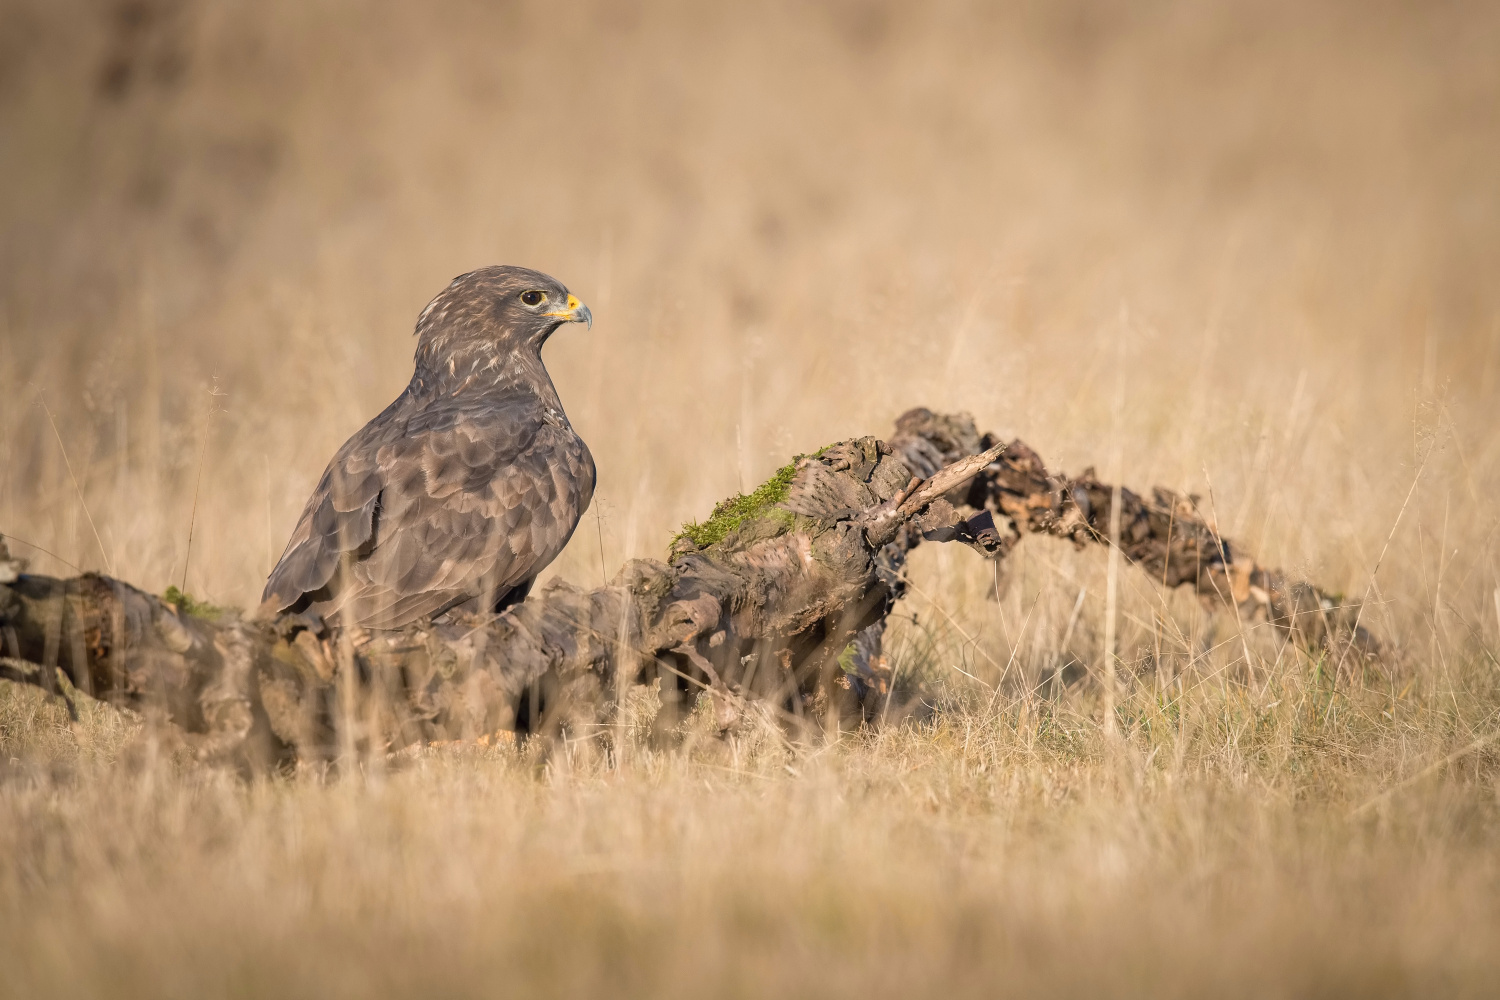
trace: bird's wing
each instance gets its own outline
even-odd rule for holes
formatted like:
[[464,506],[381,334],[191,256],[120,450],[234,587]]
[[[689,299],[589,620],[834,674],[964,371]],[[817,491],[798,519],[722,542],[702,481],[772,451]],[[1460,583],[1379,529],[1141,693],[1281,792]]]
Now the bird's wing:
[[[375,434],[360,448],[342,450],[309,507],[292,541],[306,540],[282,560],[291,568],[309,567],[301,576],[284,575],[298,591],[281,585],[275,573],[266,591],[294,603],[304,594],[315,594],[317,610],[342,622],[389,628],[438,611],[460,600],[485,593],[497,598],[544,567],[563,547],[592,496],[595,470],[586,449],[565,422],[549,419],[534,396],[519,393],[509,397],[435,401],[405,421],[401,434]],[[368,466],[380,484],[372,498],[361,471]]]
[[294,605],[304,594],[315,592],[329,584],[338,568],[341,554],[355,551],[370,542],[374,524],[374,514],[384,483],[377,461],[379,449],[402,432],[401,404],[406,401],[404,396],[363,427],[338,450],[308,500],[282,556],[269,577],[262,598],[263,605],[273,601],[278,610]]

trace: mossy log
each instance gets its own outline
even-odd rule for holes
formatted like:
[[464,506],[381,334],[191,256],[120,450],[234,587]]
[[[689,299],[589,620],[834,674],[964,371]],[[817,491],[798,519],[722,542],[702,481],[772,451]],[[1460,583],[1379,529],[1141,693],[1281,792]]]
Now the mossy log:
[[[923,541],[961,541],[989,558],[1003,558],[1027,532],[1107,544],[1114,489],[1087,472],[1076,479],[1051,474],[1028,446],[979,434],[971,417],[918,410],[902,415],[891,438],[858,437],[799,458],[753,494],[724,502],[704,524],[688,525],[673,543],[668,561],[631,560],[608,585],[586,592],[559,579],[501,615],[375,631],[352,628],[332,631],[295,615],[262,621],[165,600],[118,580],[91,573],[68,579],[31,575],[0,546],[0,677],[59,691],[58,671],[84,693],[163,718],[206,760],[226,760],[257,768],[444,740],[484,739],[504,731],[540,732],[578,721],[605,722],[624,685],[660,681],[664,730],[701,690],[711,693],[720,725],[730,726],[749,698],[769,706],[791,727],[816,732],[876,716],[889,692],[879,644],[885,618],[904,590],[906,553]],[[1219,536],[1190,498],[1157,489],[1149,500],[1120,489],[1119,551],[1167,586],[1190,586],[1209,603],[1234,606],[1244,622],[1266,622],[1309,650],[1350,642],[1366,653],[1375,645],[1357,624],[1357,610],[1310,585],[1262,568]]]

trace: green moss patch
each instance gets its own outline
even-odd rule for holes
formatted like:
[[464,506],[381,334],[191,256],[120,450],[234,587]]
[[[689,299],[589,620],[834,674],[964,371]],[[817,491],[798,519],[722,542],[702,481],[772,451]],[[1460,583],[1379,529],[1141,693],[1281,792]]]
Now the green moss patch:
[[853,675],[858,673],[855,661],[857,653],[856,643],[852,640],[841,653],[837,661],[837,665],[843,673]]
[[769,516],[781,521],[789,528],[794,517],[789,511],[773,509],[785,500],[796,471],[796,459],[776,471],[772,477],[748,494],[740,494],[719,502],[708,519],[700,523],[695,521],[684,524],[673,540],[687,538],[701,548],[716,544],[747,522]]
[[216,619],[224,613],[224,609],[207,602],[198,600],[175,586],[169,586],[163,596],[164,601],[177,607],[179,611],[193,617],[208,619]]

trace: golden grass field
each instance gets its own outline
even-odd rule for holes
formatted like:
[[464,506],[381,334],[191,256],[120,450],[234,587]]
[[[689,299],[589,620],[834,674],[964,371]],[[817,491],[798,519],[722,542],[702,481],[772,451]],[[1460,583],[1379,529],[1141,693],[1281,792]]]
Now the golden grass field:
[[802,452],[843,437],[882,432],[910,405],[974,412],[981,427],[1021,436],[1057,468],[1201,493],[1223,531],[1264,560],[1369,604],[1362,620],[1389,649],[1383,667],[1350,677],[1126,568],[1119,597],[1120,737],[1106,737],[1098,682],[1106,612],[1104,551],[1029,538],[996,577],[972,552],[924,546],[887,649],[933,710],[824,745],[797,745],[756,721],[722,741],[695,717],[679,750],[650,749],[651,692],[638,693],[621,753],[606,759],[591,746],[431,749],[397,766],[250,780],[173,761],[134,717],[88,702],[78,724],[40,692],[0,683],[0,996],[222,997],[525,996],[1491,996],[1500,984],[1500,6],[1487,2],[803,3],[476,3],[3,0],[0,19],[0,530],[41,574],[101,570],[158,592],[175,584],[218,604],[252,605],[327,457],[408,380],[415,315],[453,275],[487,263],[521,263],[559,276],[595,311],[594,330],[564,329],[544,356],[600,471],[598,501],[553,572],[592,586],[633,556],[663,556],[673,529]]

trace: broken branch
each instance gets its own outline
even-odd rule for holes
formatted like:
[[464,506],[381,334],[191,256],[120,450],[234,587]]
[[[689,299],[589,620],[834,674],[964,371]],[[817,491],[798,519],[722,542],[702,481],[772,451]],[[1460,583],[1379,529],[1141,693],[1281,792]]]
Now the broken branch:
[[[1049,534],[1083,544],[1105,541],[1113,490],[1086,472],[1078,479],[1051,475],[1027,445],[978,434],[971,417],[914,410],[902,416],[889,443],[869,436],[845,441],[798,460],[774,490],[739,499],[722,531],[678,536],[670,562],[633,560],[607,585],[588,592],[559,580],[503,614],[381,631],[350,628],[315,632],[316,625],[294,614],[262,621],[175,604],[98,573],[62,579],[26,574],[0,543],[0,629],[8,679],[56,689],[56,670],[87,694],[168,718],[204,760],[233,760],[250,767],[333,758],[351,748],[373,753],[421,742],[478,738],[503,730],[542,732],[610,712],[615,684],[662,680],[665,725],[697,686],[712,693],[720,725],[729,726],[747,698],[768,701],[780,717],[816,730],[846,714],[876,718],[885,679],[875,676],[885,618],[903,591],[906,555],[922,541],[961,541],[990,557],[1003,558],[1026,532]],[[1309,649],[1345,640],[1373,650],[1373,640],[1353,623],[1356,611],[1316,588],[1262,568],[1222,539],[1189,498],[1157,489],[1150,501],[1121,489],[1120,551],[1169,586],[1191,585],[1204,600],[1232,599],[1246,620],[1266,621]]]

